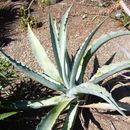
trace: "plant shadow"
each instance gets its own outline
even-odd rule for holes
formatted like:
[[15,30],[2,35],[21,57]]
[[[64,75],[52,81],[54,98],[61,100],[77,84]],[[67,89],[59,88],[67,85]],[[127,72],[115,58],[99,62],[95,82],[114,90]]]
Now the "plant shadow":
[[87,130],[89,127],[89,123],[91,122],[95,124],[97,126],[98,130],[103,130],[103,129],[100,124],[95,118],[93,114],[90,110],[91,109],[86,108],[88,109],[84,108],[79,108],[79,114],[77,118],[76,119],[75,124],[77,125],[74,125],[74,130]]
[[109,89],[107,90],[111,92],[114,99],[118,101],[119,100],[126,97],[130,97],[130,83],[129,85],[130,79],[129,80],[130,74],[130,72],[125,72],[120,75],[118,75],[112,79],[109,80],[102,85],[106,87],[105,88]]
[[13,22],[17,22],[16,21],[19,17],[19,12],[20,4],[18,4],[11,2],[0,2],[1,5],[4,5],[2,6],[0,6],[0,47],[3,47],[9,44],[10,42],[16,40],[12,38],[9,37],[15,34],[12,30],[13,30],[13,27],[11,26]]
[[[118,101],[119,100],[125,97],[130,97],[130,83],[129,85],[130,79],[130,71],[127,69],[125,70],[120,73],[115,74],[115,76],[109,79],[104,82],[105,81],[101,81],[99,84],[104,87],[110,92],[111,92],[112,95],[114,99]],[[93,71],[91,77],[97,72],[98,68],[100,68],[100,66],[97,56],[95,56],[94,63]],[[109,65],[111,62],[112,64],[112,62],[114,58],[116,53],[114,53],[105,63],[104,65]]]
[[[8,89],[9,97],[6,97],[6,100],[9,101],[13,102],[22,101],[26,101],[38,99],[45,97],[44,98],[54,97],[53,96],[59,95],[58,93],[52,90],[47,88],[41,84],[31,79],[25,78],[26,79],[21,79],[23,80],[15,84],[12,84]],[[45,114],[47,114],[52,108],[53,107],[48,107],[46,108],[42,108],[35,110],[36,109],[32,110],[31,109],[22,111],[22,109],[20,113],[19,113],[10,117],[0,121],[0,125],[2,129],[7,129],[9,128],[11,130],[35,130],[35,129],[37,125]],[[7,110],[0,110],[0,112],[7,112]],[[2,98],[1,99],[2,101]]]
[[[19,83],[12,84],[9,90],[10,95],[8,98],[8,100],[12,101],[27,100],[32,100],[39,99],[44,97],[45,98],[53,97],[54,96],[59,95],[59,93],[47,88],[39,83],[30,79],[26,78],[22,80],[21,79]],[[53,107],[46,107],[48,108],[44,108],[35,110],[27,110],[4,120],[1,120],[0,123],[2,129],[6,129],[10,128],[12,130],[18,130],[16,129],[23,130],[35,130],[36,126],[40,121],[45,114],[49,112],[52,108]],[[112,96],[117,100],[118,100],[126,96],[126,97],[130,96],[129,89],[130,91],[129,86],[122,86],[118,88],[113,89],[112,85],[113,86],[114,86],[120,82],[121,82],[124,84],[127,82],[129,82],[129,79],[125,80],[126,77],[124,77],[121,75],[120,75],[104,83],[101,83],[103,87],[105,87],[110,91],[112,91]],[[79,108],[79,115],[82,111],[83,118],[84,116],[84,121],[81,121],[81,116],[80,118],[78,114],[76,120],[76,124],[74,128],[76,130],[80,130],[84,129],[83,126],[86,127],[86,130],[89,126],[89,122],[91,122],[96,125],[99,130],[103,130],[103,129],[100,124],[95,118],[93,114],[89,109]],[[55,126],[54,129],[60,130],[63,126],[63,124],[66,114],[66,112],[62,114],[57,121]],[[93,74],[95,73],[100,66],[97,56],[96,56],[94,61],[94,65]],[[90,95],[90,99],[91,103],[93,102],[97,102],[102,101],[100,102],[104,101],[100,98],[95,97]],[[104,64],[110,64],[112,61],[115,55],[115,54],[111,56],[111,58]],[[118,114],[119,113],[111,112],[103,112],[106,114],[113,114],[111,115]],[[128,77],[130,76],[130,72],[126,72],[122,74]],[[126,93],[123,95],[119,94],[119,92],[123,93],[126,91],[127,91],[127,95]],[[127,89],[124,91],[125,87]],[[110,86],[112,87],[108,87],[108,85]],[[126,113],[129,114],[130,114],[130,113]]]
[[[120,73],[115,74],[114,78],[112,77],[109,81],[109,79],[104,82],[102,80],[99,84],[105,88],[111,93],[113,98],[117,101],[126,97],[130,97],[130,83],[129,85],[130,79],[130,71],[128,70],[123,71],[120,75]],[[87,116],[87,118],[85,118],[86,123],[84,124],[87,124],[87,129],[89,126],[89,121],[93,122],[97,127],[100,130],[102,130],[100,123],[98,121],[97,122],[95,117],[94,117],[92,112],[87,110],[86,108],[85,111],[87,111],[87,112],[84,117]],[[92,73],[90,77],[92,77],[97,71],[99,67],[100,69],[100,66],[99,61],[97,56],[95,56],[94,62],[93,69]],[[87,102],[88,104],[95,103],[104,102],[104,100],[98,97],[91,95],[89,95],[89,101],[91,102]],[[103,114],[118,115],[119,115],[119,113],[114,111],[110,112],[112,111],[103,111],[99,113]],[[104,64],[105,65],[109,65],[113,60],[116,54],[115,52]],[[125,112],[126,115],[130,115],[130,112]],[[130,106],[130,104],[125,102],[124,104]],[[119,87],[116,87],[117,86]]]
[[[97,72],[98,68],[100,68],[101,67],[99,63],[99,61],[97,55],[95,55],[94,61],[93,70],[90,77],[91,77]],[[111,64],[116,54],[115,52],[104,64],[104,65],[108,65]]]

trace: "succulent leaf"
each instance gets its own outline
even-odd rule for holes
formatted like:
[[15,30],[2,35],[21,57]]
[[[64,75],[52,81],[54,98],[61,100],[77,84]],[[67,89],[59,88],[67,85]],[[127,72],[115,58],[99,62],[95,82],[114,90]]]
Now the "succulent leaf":
[[80,74],[80,78],[83,79],[85,69],[90,59],[100,47],[108,41],[114,38],[125,35],[130,35],[130,31],[116,31],[118,32],[113,32],[103,35],[97,39],[92,43],[93,44],[89,46],[86,51],[84,55],[83,60],[80,65],[82,66],[81,73]]
[[77,115],[78,104],[74,106],[71,106],[68,111],[67,116],[65,120],[64,126],[62,130],[72,130],[74,123],[75,119]]
[[66,98],[66,96],[64,95],[60,95],[62,96],[57,96],[45,99],[44,98],[32,101],[28,104],[28,107],[35,109],[37,109],[43,107],[51,106],[56,105],[62,101],[62,100]]
[[44,48],[42,46],[39,41],[35,35],[32,31],[29,25],[28,26],[28,35],[29,41],[32,51],[33,54],[41,67],[44,71],[44,73],[45,73],[51,77],[52,78],[56,80],[58,80],[60,77],[58,72],[56,68],[47,55]]
[[19,69],[23,72],[30,76],[31,77],[35,80],[48,87],[54,90],[60,91],[64,93],[65,93],[66,90],[62,84],[51,78],[45,74],[41,74],[37,72],[36,72],[28,67],[19,62],[7,55],[1,50],[0,51],[2,53],[3,57],[4,58],[9,61],[13,65]]
[[[76,80],[76,76],[80,76],[76,74],[80,73],[78,71],[80,70],[80,67],[79,66],[83,57],[85,52],[87,48],[90,43],[90,42],[94,35],[101,26],[106,20],[108,17],[106,18],[98,25],[96,27],[89,35],[82,44],[78,51],[77,52],[74,59],[74,64],[73,65],[71,74],[70,79],[70,85],[71,87],[74,86],[76,81],[74,80]],[[79,67],[79,70],[78,69]]]
[[17,114],[19,112],[14,111],[16,112],[8,112],[0,114],[0,120],[2,120],[13,115]]
[[64,95],[60,95],[62,96],[57,96],[45,99],[46,98],[35,99],[37,100],[32,100],[26,101],[28,100],[23,100],[15,102],[12,103],[12,102],[1,103],[0,108],[4,109],[8,109],[13,110],[11,109],[24,110],[37,109],[45,107],[57,105],[59,103],[64,99],[67,97]]
[[88,83],[83,83],[75,87],[71,88],[67,94],[69,95],[67,96],[75,96],[79,94],[89,94],[97,96],[103,99],[113,106],[119,113],[126,117],[126,115],[122,112],[117,104],[114,100],[111,95],[106,89],[101,86],[94,84],[90,82],[86,82]]
[[[111,104],[105,103],[93,103],[95,104],[82,105],[78,107],[86,108],[90,108],[103,109],[110,109],[115,110],[115,109]],[[117,103],[120,109],[120,110],[125,111],[130,111],[130,105],[127,105],[129,104],[118,102],[120,103]]]
[[57,31],[58,31],[56,25],[54,24],[53,17],[52,18],[51,14],[49,14],[49,23],[50,29],[51,41],[53,49],[53,51],[55,59],[59,73],[62,78],[62,74],[60,60],[60,48],[58,40],[58,36]]
[[97,83],[98,83],[108,77],[112,75],[125,69],[126,69],[130,68],[130,60],[127,61],[115,63],[109,65],[105,65],[98,69],[96,73],[90,80],[91,82],[96,84]]
[[72,63],[68,63],[71,61],[69,55],[67,51],[67,24],[69,13],[71,9],[71,7],[69,7],[66,12],[63,16],[61,22],[59,30],[59,37],[58,37],[60,49],[60,57],[59,55],[61,65],[62,73],[62,77],[66,87],[68,88],[69,86],[69,80],[68,76],[70,72],[70,64]]
[[61,113],[70,103],[73,99],[69,99],[65,101],[63,101],[53,108],[41,121],[38,125],[36,129],[37,130],[52,130],[52,128],[58,117]]

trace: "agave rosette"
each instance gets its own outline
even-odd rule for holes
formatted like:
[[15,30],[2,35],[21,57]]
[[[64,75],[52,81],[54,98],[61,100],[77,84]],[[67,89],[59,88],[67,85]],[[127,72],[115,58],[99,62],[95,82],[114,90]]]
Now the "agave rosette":
[[[83,82],[84,73],[88,63],[91,58],[99,48],[110,40],[119,36],[130,35],[130,31],[122,31],[112,32],[104,35],[95,40],[91,45],[90,42],[94,35],[101,26],[106,20],[107,18],[102,21],[87,37],[72,59],[69,55],[67,48],[67,26],[68,18],[71,7],[67,9],[67,10],[63,16],[60,25],[58,29],[50,13],[49,17],[49,21],[51,40],[54,55],[57,67],[54,65],[47,55],[43,47],[32,31],[28,24],[28,32],[29,42],[33,53],[36,59],[43,70],[43,73],[37,72],[17,61],[9,56],[1,50],[0,51],[5,59],[11,62],[15,66],[39,82],[45,85],[49,88],[61,92],[61,95],[46,99],[42,99],[30,101],[26,101],[21,103],[15,103],[15,107],[19,109],[37,109],[43,107],[55,105],[53,109],[46,115],[43,118],[36,128],[38,130],[51,130],[55,123],[57,118],[66,108],[68,112],[66,118],[64,125],[63,130],[70,130],[72,127],[78,111],[78,103],[79,95],[84,94],[88,95],[89,94],[97,96],[103,99],[119,112],[121,115],[125,116],[124,112],[121,109],[112,97],[111,93],[101,86],[98,83],[108,77],[122,70],[130,68],[130,60],[118,63],[114,63],[109,65],[106,65],[98,69],[97,73],[87,82]],[[11,104],[10,107],[14,108],[14,104]]]

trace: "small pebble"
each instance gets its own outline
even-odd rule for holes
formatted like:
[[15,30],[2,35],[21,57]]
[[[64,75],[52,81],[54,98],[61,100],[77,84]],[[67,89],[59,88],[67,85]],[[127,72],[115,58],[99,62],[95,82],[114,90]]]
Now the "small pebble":
[[120,12],[116,12],[115,15],[116,18],[119,19],[122,17],[122,13]]
[[87,18],[87,14],[84,14],[81,16],[83,20]]

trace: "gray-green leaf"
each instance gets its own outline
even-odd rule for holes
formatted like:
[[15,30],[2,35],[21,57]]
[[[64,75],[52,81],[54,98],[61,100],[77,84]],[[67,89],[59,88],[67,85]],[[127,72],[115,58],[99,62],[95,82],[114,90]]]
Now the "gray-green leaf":
[[62,84],[56,81],[45,74],[41,74],[37,72],[36,72],[28,67],[12,58],[5,53],[1,50],[0,51],[1,52],[3,56],[2,58],[4,58],[14,65],[16,67],[21,70],[25,73],[31,77],[35,80],[41,83],[47,87],[48,87],[54,90],[60,91],[64,93],[65,93],[66,90]]
[[98,83],[108,77],[112,75],[125,69],[126,69],[130,68],[130,60],[127,61],[115,63],[109,65],[105,65],[98,69],[96,73],[90,80],[92,82],[96,84],[97,83]]
[[59,103],[64,99],[67,97],[64,95],[60,95],[62,96],[57,96],[49,98],[44,98],[33,100],[28,100],[30,101],[24,100],[19,101],[15,102],[11,102],[3,103],[0,105],[0,108],[5,109],[11,109],[9,110],[13,109],[22,110],[37,109],[45,107],[57,105]]
[[17,114],[19,112],[8,112],[0,114],[0,120],[2,120],[13,115]]
[[60,58],[59,59],[60,55],[60,48],[58,40],[58,36],[57,32],[58,34],[57,30],[58,32],[56,25],[54,24],[53,17],[52,18],[51,14],[49,14],[49,23],[50,29],[51,41],[53,49],[53,51],[55,59],[59,73],[62,78],[62,73],[61,69]]
[[37,130],[52,130],[52,128],[54,124],[56,121],[56,120],[63,110],[69,105],[72,100],[73,99],[69,99],[60,103],[51,110],[41,121],[38,125],[36,129]]
[[62,73],[62,77],[66,87],[69,87],[69,79],[68,75],[70,75],[67,73],[70,73],[70,65],[69,61],[70,61],[69,55],[67,51],[67,24],[69,13],[71,9],[71,7],[69,7],[63,16],[61,22],[59,32],[59,37],[58,37],[60,49],[60,57],[59,55],[61,65]]
[[89,46],[86,51],[84,57],[83,63],[81,63],[82,68],[80,76],[81,79],[83,79],[84,73],[84,71],[90,59],[100,47],[108,41],[114,38],[125,35],[130,35],[130,31],[116,31],[118,32],[113,32],[103,35],[97,39],[92,43],[93,44]]
[[29,41],[32,51],[32,52],[39,64],[46,74],[50,76],[52,78],[56,80],[59,80],[60,78],[59,74],[55,66],[51,61],[47,55],[44,48],[42,46],[39,41],[35,35],[32,31],[29,25],[28,26],[28,35]]
[[70,79],[70,85],[71,87],[74,86],[74,85],[76,81],[76,75],[79,79],[79,74],[78,76],[80,69],[80,67],[79,66],[83,59],[82,59],[87,48],[90,43],[90,42],[94,35],[101,26],[106,20],[108,17],[106,18],[98,25],[96,27],[89,35],[82,44],[80,48],[77,52],[74,59],[74,63],[72,69]]
[[77,115],[78,104],[74,106],[71,106],[68,111],[67,116],[65,120],[64,126],[62,130],[72,130],[74,122],[75,122],[75,119]]
[[122,112],[117,104],[114,100],[110,93],[104,88],[101,86],[94,84],[90,82],[86,82],[88,83],[82,83],[82,84],[72,88],[73,89],[70,89],[68,93],[67,92],[68,96],[75,96],[82,93],[85,94],[89,94],[97,96],[103,99],[109,103],[121,114],[126,117],[126,115]]

